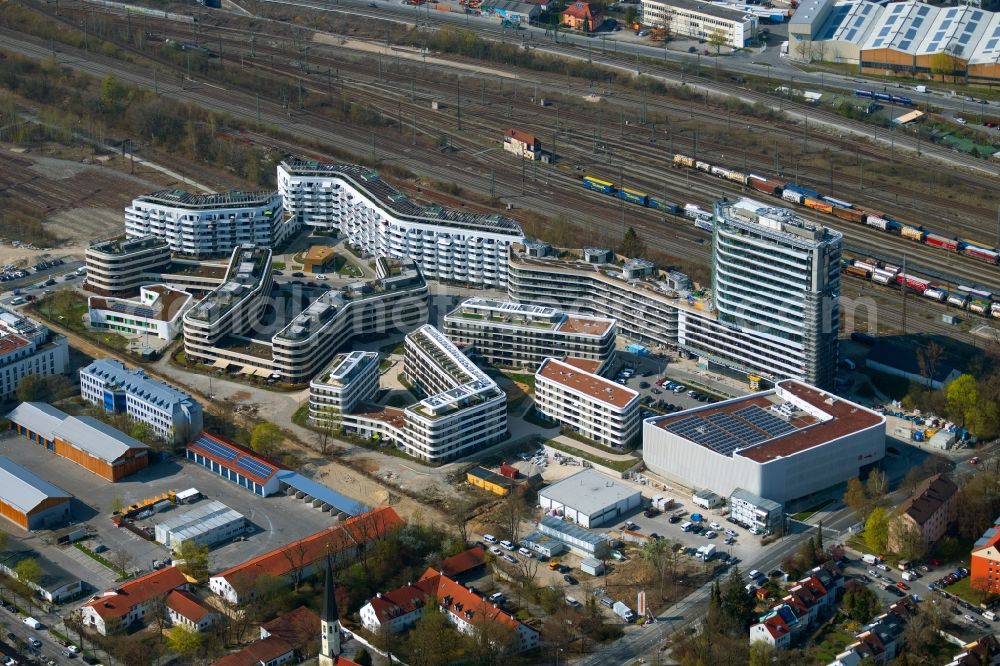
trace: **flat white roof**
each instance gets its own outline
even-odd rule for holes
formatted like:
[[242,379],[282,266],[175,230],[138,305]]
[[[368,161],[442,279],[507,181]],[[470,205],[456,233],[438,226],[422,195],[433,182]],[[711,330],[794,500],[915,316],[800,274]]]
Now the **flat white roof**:
[[538,491],[539,495],[553,502],[570,507],[586,515],[593,515],[618,502],[640,494],[640,492],[616,480],[593,469],[585,469]]

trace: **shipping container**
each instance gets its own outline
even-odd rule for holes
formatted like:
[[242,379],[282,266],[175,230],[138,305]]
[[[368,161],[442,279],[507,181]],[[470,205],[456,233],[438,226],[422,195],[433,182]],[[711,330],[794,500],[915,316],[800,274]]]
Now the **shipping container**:
[[993,294],[988,291],[963,285],[959,285],[956,289],[970,296],[979,298],[985,300],[993,300]]
[[586,188],[608,194],[612,193],[614,189],[613,183],[588,176],[582,178],[582,183]]
[[864,267],[853,265],[849,265],[844,268],[844,272],[857,277],[864,279],[870,279],[871,271]]
[[790,188],[790,186],[786,186],[782,193],[782,199],[796,203],[801,204],[805,197],[799,192]]
[[956,240],[933,234],[928,233],[925,237],[925,243],[929,245],[942,248],[951,251],[957,251],[959,246]]
[[885,231],[890,230],[891,223],[884,218],[874,216],[866,213],[864,221],[866,225],[875,228]]
[[695,219],[694,224],[695,227],[705,230],[710,232],[713,231],[713,223],[711,219],[707,219],[699,217]]
[[924,240],[925,232],[915,227],[907,225],[902,225],[900,233],[902,237],[921,242]]
[[850,209],[854,207],[852,203],[837,199],[833,197],[823,196],[822,200],[833,205],[841,208]]
[[713,175],[724,178],[727,178],[731,172],[731,170],[722,167],[716,166],[712,166],[710,169],[710,173]]
[[694,168],[695,164],[695,160],[693,158],[685,156],[681,154],[676,154],[673,159],[674,166],[682,166],[692,168]]
[[777,183],[769,181],[762,181],[755,179],[750,179],[748,183],[751,188],[758,191],[777,196],[779,186]]
[[966,255],[976,259],[982,261],[992,264],[998,264],[998,253],[994,251],[971,245],[966,245],[962,251]]
[[832,211],[835,216],[843,220],[856,223],[863,223],[863,213],[857,210],[835,206]]
[[748,178],[746,175],[738,171],[730,171],[726,178],[732,181],[737,182],[743,184],[747,184]]
[[890,284],[893,280],[893,276],[883,273],[877,272],[872,274],[872,281],[876,283],[886,285]]
[[802,202],[806,207],[826,213],[833,213],[833,205],[816,198],[806,197]]
[[711,215],[696,205],[692,204],[685,204],[684,209],[684,216],[690,219],[698,219],[700,216]]
[[627,188],[621,188],[617,190],[617,195],[619,198],[635,204],[645,206],[648,202],[648,195],[644,193]]
[[711,166],[709,163],[701,161],[695,161],[695,168],[707,172],[711,172]]

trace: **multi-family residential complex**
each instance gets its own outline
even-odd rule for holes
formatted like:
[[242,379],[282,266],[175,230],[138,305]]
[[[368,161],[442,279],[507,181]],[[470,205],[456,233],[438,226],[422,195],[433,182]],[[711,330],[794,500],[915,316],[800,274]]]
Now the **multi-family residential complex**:
[[958,500],[958,486],[949,478],[941,474],[936,474],[921,483],[906,502],[900,505],[889,521],[888,547],[895,552],[900,552],[908,546],[919,545],[918,550],[927,549],[939,540],[945,533],[950,525],[957,517],[959,509]]
[[788,592],[779,603],[768,610],[750,629],[749,634],[750,642],[763,642],[779,649],[787,649],[795,638],[804,635],[835,611],[838,594],[845,584],[844,577],[836,568],[816,567],[788,588]]
[[535,405],[539,411],[588,439],[605,445],[622,448],[635,442],[640,433],[640,405],[639,394],[633,390],[569,363],[548,357],[541,365],[535,375]]
[[281,194],[274,192],[232,192],[201,195],[189,193],[183,190],[165,190],[138,197],[125,210],[126,235],[129,239],[152,236],[166,241],[173,253],[199,258],[226,255],[241,245],[252,244],[274,248],[281,244],[298,228],[293,218],[286,218],[283,211]]
[[85,253],[87,273],[84,287],[93,292],[106,296],[120,297],[133,295],[143,285],[157,279],[155,276],[165,271],[170,263],[170,247],[164,239],[146,234],[129,240],[115,239],[96,242],[89,246]]
[[126,299],[110,297],[88,297],[88,317],[91,328],[102,330],[111,330],[133,335],[152,335],[162,340],[171,340],[180,333],[182,326],[182,316],[193,304],[193,296],[188,292],[172,289],[164,285],[141,286],[138,299]]
[[1000,594],[1000,517],[993,520],[993,526],[986,530],[982,536],[974,543],[971,553],[970,576],[970,586],[974,589],[980,590],[989,594]]
[[741,48],[750,45],[757,33],[757,18],[752,14],[736,9],[697,0],[641,0],[642,25],[655,27],[666,28],[671,35],[695,38],[706,42],[716,35],[720,35],[728,47]]
[[752,332],[780,350],[778,354],[760,349],[760,362],[776,366],[778,361],[786,359],[802,369],[802,380],[818,386],[831,387],[834,381],[838,348],[841,233],[803,220],[788,209],[776,208],[748,199],[717,203],[713,250],[713,296],[719,322],[728,327]]
[[235,250],[226,282],[189,311],[184,318],[185,347],[189,361],[214,364],[218,367],[237,366],[245,373],[274,378],[292,384],[306,383],[324,367],[339,348],[355,336],[411,330],[425,322],[427,315],[427,286],[416,264],[380,258],[375,260],[376,279],[325,292],[268,339],[252,337],[262,309],[271,290],[270,249],[245,247]]
[[342,414],[354,411],[360,404],[371,400],[379,389],[379,355],[375,352],[354,351],[338,354],[328,368],[310,382],[309,419],[314,424],[324,426],[340,422]]
[[772,389],[659,417],[650,417],[643,424],[643,460],[650,471],[690,488],[710,490],[727,497],[739,487],[755,495],[783,503],[824,489],[858,475],[861,468],[881,460],[885,452],[885,417],[857,404],[794,380],[782,380]]
[[167,613],[158,603],[175,590],[185,590],[190,587],[190,583],[182,572],[174,565],[118,585],[113,589],[104,592],[85,604],[80,609],[80,615],[83,625],[92,628],[100,634],[105,636],[124,631],[133,624],[142,625],[154,620],[156,612]]
[[507,280],[507,252],[509,245],[522,239],[520,227],[512,220],[496,214],[480,215],[417,204],[378,177],[377,173],[362,166],[346,164],[328,164],[315,161],[288,160],[278,166],[278,188],[288,207],[288,219],[295,225],[302,223],[321,229],[339,229],[353,246],[370,255],[417,261],[425,277],[487,287],[504,287]]
[[[353,411],[341,414],[343,430],[366,438],[376,436],[383,441],[391,442],[407,453],[423,460],[440,461],[457,458],[500,441],[507,436],[506,394],[445,336],[432,326],[426,325],[406,335],[403,378],[426,398],[404,409],[379,407],[360,402]],[[359,388],[369,386],[360,373],[355,379]]]
[[23,377],[33,374],[43,376],[61,374],[65,371],[69,360],[68,343],[64,336],[54,334],[46,327],[13,311],[0,308],[0,398],[9,399],[13,397],[20,381]]
[[156,436],[173,443],[182,443],[192,440],[203,428],[203,414],[201,405],[188,394],[162,382],[147,377],[142,369],[128,369],[119,361],[112,359],[97,359],[79,371],[81,394],[83,399],[112,413],[125,413],[134,420],[148,424]]
[[472,298],[465,301],[444,318],[445,334],[458,345],[472,348],[472,355],[496,366],[524,368],[535,371],[547,357],[563,358],[567,356],[596,361],[599,367],[604,365],[614,354],[616,327],[613,319],[569,315],[554,308],[481,298]]
[[715,365],[742,373],[751,372],[772,381],[792,377],[822,387],[832,387],[836,366],[840,233],[809,224],[785,209],[775,209],[748,200],[717,206],[718,221],[713,246],[713,268],[717,293],[689,292],[668,275],[639,276],[628,263],[615,263],[612,253],[586,250],[568,261],[540,243],[511,248],[508,291],[512,300],[615,319],[622,335],[659,347],[675,347]]
[[380,256],[375,261],[376,279],[368,282],[359,282],[340,289],[328,291],[310,304],[288,324],[274,335],[270,342],[273,372],[289,383],[305,383],[321,371],[337,350],[355,336],[382,335],[398,331],[408,332],[427,321],[427,285],[417,265],[411,261],[394,261]]
[[380,593],[361,609],[360,614],[363,626],[369,631],[377,635],[384,631],[394,634],[412,627],[423,614],[428,603],[437,603],[440,611],[462,633],[469,633],[484,623],[496,623],[509,629],[512,635],[510,647],[512,652],[517,653],[539,647],[539,635],[537,630],[521,622],[471,589],[432,568],[428,568],[416,582],[395,590]]
[[233,364],[255,368],[257,358],[243,351],[251,343],[244,338],[234,339],[247,333],[259,322],[262,310],[273,286],[271,270],[271,250],[266,247],[246,245],[234,248],[224,283],[184,314],[183,323],[185,352],[188,362],[214,363],[222,367]]

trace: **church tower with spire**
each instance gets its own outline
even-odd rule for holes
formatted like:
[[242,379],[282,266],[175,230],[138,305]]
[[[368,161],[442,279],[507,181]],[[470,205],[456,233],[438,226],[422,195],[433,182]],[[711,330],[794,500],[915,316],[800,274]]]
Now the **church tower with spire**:
[[341,653],[341,628],[335,594],[331,561],[328,556],[326,563],[324,594],[324,599],[321,617],[321,648],[319,656],[319,666],[335,666],[338,662],[343,663],[339,658]]

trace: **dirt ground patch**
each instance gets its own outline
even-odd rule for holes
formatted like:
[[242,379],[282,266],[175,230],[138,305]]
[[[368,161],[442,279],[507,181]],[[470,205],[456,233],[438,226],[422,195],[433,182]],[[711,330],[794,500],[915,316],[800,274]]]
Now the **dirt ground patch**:
[[[0,217],[0,235],[5,239],[18,238],[40,245],[43,240],[52,244],[50,249],[16,248],[6,243],[0,246],[0,263],[22,263],[55,250],[80,255],[90,241],[124,232],[123,210],[135,196],[163,187],[160,183],[120,172],[95,160],[87,150],[67,148],[58,151],[59,157],[33,152],[16,152],[5,146],[6,150],[0,163],[0,203],[12,205],[17,214]],[[31,238],[32,233],[38,234],[39,238]]]

